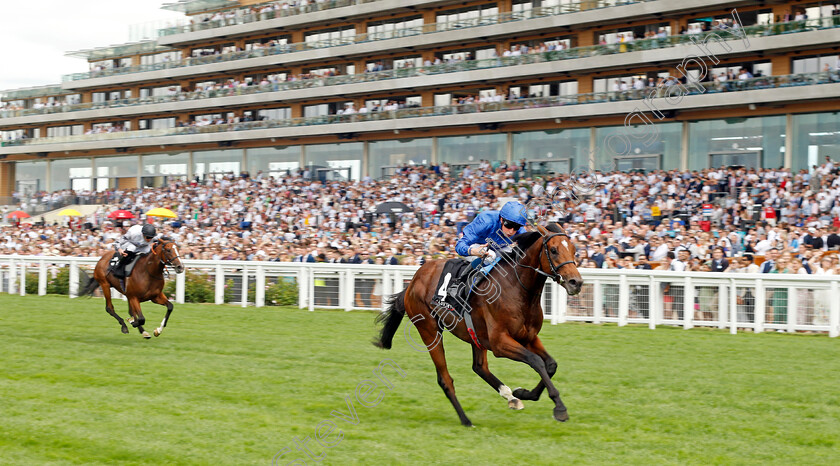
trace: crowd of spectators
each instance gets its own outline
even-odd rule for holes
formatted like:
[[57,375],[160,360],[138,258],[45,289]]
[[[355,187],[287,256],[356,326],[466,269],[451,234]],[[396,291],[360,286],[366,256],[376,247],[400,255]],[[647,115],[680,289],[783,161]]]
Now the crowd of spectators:
[[[178,213],[178,220],[159,224],[162,233],[177,239],[186,258],[324,262],[367,262],[417,264],[432,258],[454,256],[454,244],[462,228],[481,210],[498,208],[501,201],[513,198],[528,203],[572,182],[567,175],[528,176],[523,165],[482,163],[457,173],[445,164],[434,167],[406,166],[385,180],[319,181],[311,179],[309,169],[273,177],[261,172],[213,179],[172,182],[165,187],[90,193],[46,193],[19,206],[24,210],[38,203],[57,203],[69,195],[109,203],[73,225],[36,223],[2,226],[0,253],[96,256],[110,249],[125,227],[105,218],[110,210],[121,208],[140,214],[153,207],[169,207]],[[795,173],[787,169],[720,168],[697,171],[656,171],[648,173],[592,172],[574,180],[579,185],[592,186],[592,191],[576,200],[556,195],[551,210],[535,209],[531,213],[563,225],[576,246],[580,267],[615,268],[657,268],[670,270],[840,274],[837,257],[829,251],[840,249],[840,178],[833,162],[827,158],[825,164]],[[384,202],[403,202],[415,212],[401,215],[375,214],[376,206]]]

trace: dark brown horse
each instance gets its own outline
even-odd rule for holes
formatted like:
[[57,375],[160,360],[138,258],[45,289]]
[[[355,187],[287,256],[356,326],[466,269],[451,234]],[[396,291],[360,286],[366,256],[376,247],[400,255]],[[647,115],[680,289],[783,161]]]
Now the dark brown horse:
[[[575,249],[567,235],[554,223],[547,228],[537,227],[536,231],[521,234],[513,238],[517,246],[512,253],[506,253],[484,283],[499,287],[500,295],[486,291],[471,295],[469,303],[479,346],[470,338],[464,319],[453,325],[444,324],[441,313],[434,311],[433,299],[440,275],[445,264],[444,260],[429,261],[418,270],[405,290],[390,297],[386,311],[377,318],[377,322],[385,322],[379,339],[373,340],[376,346],[386,349],[391,347],[393,337],[406,313],[417,329],[425,346],[421,351],[428,351],[436,367],[438,383],[454,407],[463,425],[472,426],[456,397],[453,382],[447,368],[441,333],[442,328],[449,329],[458,338],[471,344],[473,355],[473,370],[506,400],[511,409],[524,409],[523,400],[536,401],[547,386],[549,397],[554,401],[554,418],[561,422],[568,419],[567,410],[551,380],[557,369],[557,364],[543,346],[538,336],[544,320],[540,297],[547,278],[555,280],[571,295],[579,294],[583,282],[574,262]],[[517,389],[512,391],[488,370],[487,349],[497,357],[503,357],[529,364],[542,378],[533,390]]]
[[125,279],[126,290],[122,290],[120,280],[109,272],[111,261],[116,251],[108,252],[102,256],[95,267],[93,279],[87,278],[88,282],[79,296],[91,295],[97,288],[101,287],[106,301],[106,311],[118,321],[124,334],[129,333],[126,323],[115,311],[112,303],[111,292],[111,286],[125,295],[128,301],[130,317],[129,322],[133,327],[137,328],[144,338],[152,338],[144,329],[145,319],[142,313],[140,303],[147,301],[166,306],[167,311],[160,327],[154,330],[154,335],[159,336],[166,325],[174,306],[167,298],[163,292],[165,282],[164,271],[166,267],[173,267],[178,274],[184,271],[176,245],[172,239],[163,237],[152,242],[151,252],[137,259],[131,275]]

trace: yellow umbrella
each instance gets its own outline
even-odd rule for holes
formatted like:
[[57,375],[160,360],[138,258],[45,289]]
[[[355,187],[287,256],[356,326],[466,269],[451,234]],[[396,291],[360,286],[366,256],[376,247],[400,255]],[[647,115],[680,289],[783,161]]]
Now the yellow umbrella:
[[69,209],[64,209],[57,214],[60,216],[82,216],[82,214],[78,211],[74,209],[68,208]]
[[168,209],[164,208],[156,208],[147,212],[146,215],[150,217],[177,218],[177,215],[172,211]]

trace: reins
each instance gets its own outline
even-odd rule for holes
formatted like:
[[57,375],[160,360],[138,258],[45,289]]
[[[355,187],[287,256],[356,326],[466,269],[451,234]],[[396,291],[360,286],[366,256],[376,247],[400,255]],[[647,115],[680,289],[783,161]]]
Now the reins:
[[560,236],[569,237],[565,232],[558,232],[547,236],[543,236],[543,246],[540,250],[540,253],[537,260],[542,257],[543,251],[545,253],[551,268],[552,274],[549,274],[543,271],[539,268],[523,264],[518,261],[514,267],[515,275],[521,287],[526,291],[530,291],[522,282],[516,267],[522,267],[530,269],[541,275],[561,283],[565,281],[559,273],[558,269],[566,265],[575,263],[574,260],[565,261],[557,265],[554,264],[549,253],[547,244],[553,237]]

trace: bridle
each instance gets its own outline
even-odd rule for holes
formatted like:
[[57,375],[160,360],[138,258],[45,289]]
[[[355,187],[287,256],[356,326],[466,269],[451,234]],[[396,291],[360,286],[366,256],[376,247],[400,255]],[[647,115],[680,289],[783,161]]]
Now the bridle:
[[159,258],[160,262],[164,267],[164,272],[168,277],[170,274],[170,269],[175,271],[176,267],[173,263],[176,259],[180,261],[180,255],[173,241],[172,243],[175,254],[174,258],[169,259],[165,259],[166,255],[165,253],[166,251],[165,246],[170,242],[165,242],[158,240],[157,244],[160,248]]
[[[541,258],[543,253],[545,253],[551,269],[551,274],[545,272],[539,268],[523,264],[517,262],[515,267],[522,267],[530,269],[543,276],[561,283],[566,282],[559,273],[559,269],[566,265],[575,264],[574,260],[565,261],[555,265],[551,258],[548,248],[548,242],[553,238],[559,236],[563,236],[571,240],[566,232],[557,232],[543,237],[543,244],[538,259]],[[527,291],[529,291],[522,282],[517,271],[515,274],[521,287]]]

